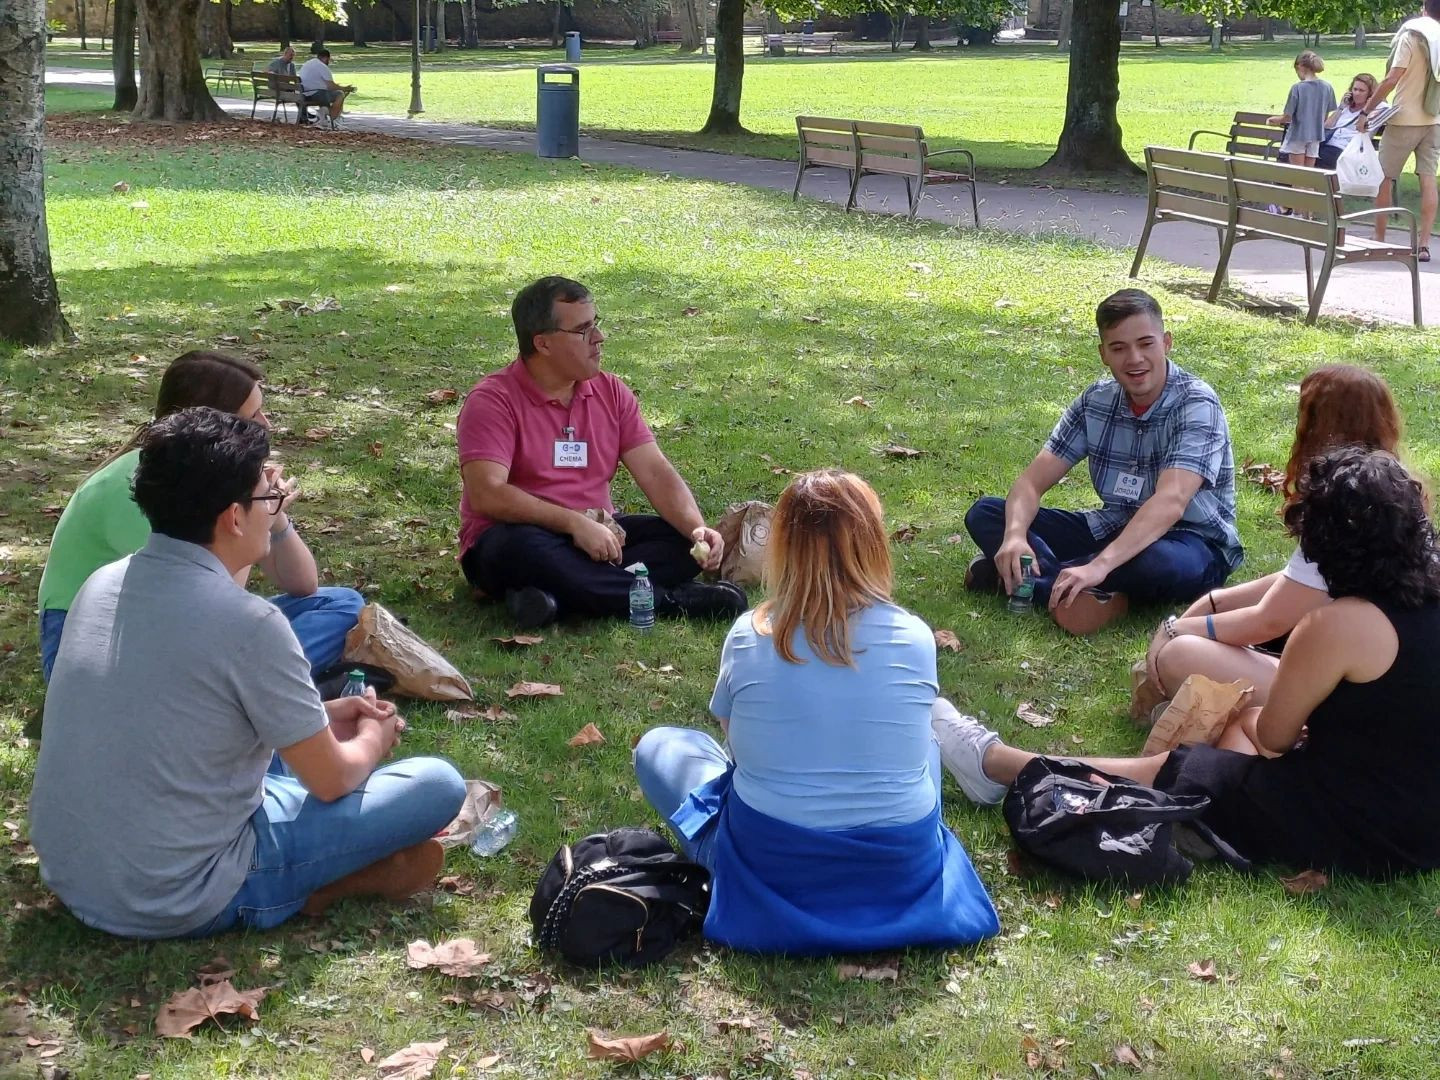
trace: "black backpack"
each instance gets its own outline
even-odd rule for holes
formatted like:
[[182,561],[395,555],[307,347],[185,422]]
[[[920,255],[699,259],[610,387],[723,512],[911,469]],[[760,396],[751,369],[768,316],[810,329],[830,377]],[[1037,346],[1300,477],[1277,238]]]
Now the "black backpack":
[[1003,813],[1019,849],[1055,869],[1088,880],[1114,880],[1136,885],[1184,882],[1194,866],[1175,846],[1178,839],[1187,853],[1200,858],[1219,858],[1237,869],[1249,870],[1249,863],[1199,819],[1211,800],[1201,795],[1172,795],[1090,767],[1074,760],[1039,757],[1025,766],[1004,798]]
[[608,962],[637,968],[664,958],[680,941],[699,932],[709,904],[709,871],[682,856],[655,830],[642,828],[626,828],[592,835],[559,849],[543,873],[529,906],[536,947],[544,951],[558,951],[568,960],[588,967]]

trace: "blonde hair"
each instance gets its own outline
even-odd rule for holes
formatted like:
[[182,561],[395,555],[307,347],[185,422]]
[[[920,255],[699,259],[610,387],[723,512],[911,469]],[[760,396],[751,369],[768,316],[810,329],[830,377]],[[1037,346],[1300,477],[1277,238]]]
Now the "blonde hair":
[[839,666],[853,666],[849,622],[850,616],[870,603],[891,601],[892,567],[881,503],[873,490],[860,476],[829,468],[796,476],[779,499],[773,513],[763,577],[771,595],[755,609],[754,623],[759,633],[774,635],[776,651],[789,663],[801,662],[794,649],[794,634],[802,628],[811,650],[824,662]]
[[1325,65],[1323,60],[1317,52],[1308,49],[1301,52],[1297,57],[1294,63],[1295,68],[1304,68],[1318,75],[1325,70]]

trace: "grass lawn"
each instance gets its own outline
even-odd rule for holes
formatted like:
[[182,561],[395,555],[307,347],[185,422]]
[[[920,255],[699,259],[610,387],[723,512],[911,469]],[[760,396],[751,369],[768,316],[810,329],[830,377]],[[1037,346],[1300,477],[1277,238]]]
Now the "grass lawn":
[[[501,651],[490,639],[510,631],[496,610],[472,603],[455,568],[454,404],[428,405],[430,390],[464,389],[513,355],[507,304],[516,289],[539,274],[564,271],[594,288],[610,334],[606,365],[633,384],[659,437],[711,516],[737,498],[774,498],[791,470],[837,464],[860,471],[881,491],[892,526],[918,530],[895,548],[898,599],[965,645],[941,657],[942,690],[1025,747],[1056,752],[1127,753],[1142,742],[1124,719],[1128,669],[1159,612],[1144,611],[1091,640],[1069,640],[1040,617],[1020,619],[963,592],[963,512],[978,494],[1002,491],[1067,401],[1099,371],[1090,312],[1099,297],[1126,283],[1127,255],[1061,239],[1025,240],[857,215],[741,188],[342,135],[295,147],[273,139],[132,145],[123,137],[52,144],[47,162],[51,238],[75,344],[0,354],[0,683],[0,1010],[0,1075],[34,1075],[36,1053],[77,1076],[181,1078],[370,1076],[361,1049],[383,1056],[415,1040],[450,1040],[436,1076],[510,1076],[608,1076],[612,1068],[584,1060],[586,1026],[633,1035],[667,1029],[685,1045],[624,1075],[763,1077],[1020,1077],[1035,1068],[1070,1077],[1115,1074],[1114,1049],[1128,1044],[1151,1074],[1169,1076],[1426,1076],[1440,1051],[1440,878],[1373,886],[1344,880],[1313,896],[1289,897],[1274,876],[1200,869],[1187,887],[1135,893],[1011,871],[1000,813],[972,808],[947,781],[946,818],[970,851],[1002,914],[1003,936],[976,949],[901,954],[897,982],[840,981],[834,961],[755,959],[697,945],[648,973],[594,973],[554,966],[527,949],[526,905],[540,869],[560,842],[599,828],[650,821],[628,767],[630,742],[654,723],[704,724],[723,628],[667,622],[643,638],[619,624],[563,624],[526,652]],[[38,748],[20,733],[42,706],[33,604],[55,515],[88,470],[147,416],[164,363],[195,346],[235,348],[264,364],[278,452],[306,491],[295,517],[331,581],[358,584],[443,648],[505,718],[453,720],[436,704],[411,707],[406,752],[438,752],[503,786],[522,823],[514,846],[490,861],[452,853],[459,889],[403,909],[349,902],[321,921],[204,942],[132,944],[87,931],[46,899],[25,834],[25,802]],[[1158,267],[1149,275],[1177,334],[1176,360],[1211,381],[1227,404],[1240,458],[1280,463],[1292,431],[1296,383],[1321,361],[1367,363],[1389,379],[1408,417],[1409,460],[1432,476],[1440,464],[1433,334],[1264,320],[1190,299],[1202,274]],[[222,955],[240,987],[271,986],[258,1023],[162,1043],[151,1034],[157,1007]],[[472,935],[495,960],[472,984],[405,968],[407,941]],[[1247,483],[1239,496],[1249,576],[1278,569],[1288,552],[1270,493]],[[343,310],[299,318],[261,305],[328,294]],[[504,689],[525,678],[562,684],[559,699],[507,702]],[[591,720],[607,735],[604,746],[570,749],[565,739]],[[1038,730],[1013,718],[1022,701],[1059,718]],[[1092,500],[1082,475],[1058,490],[1068,507]],[[1189,978],[1186,965],[1213,959],[1216,981]],[[902,461],[875,452],[891,442],[924,452]],[[637,491],[620,481],[617,501],[635,508]]]

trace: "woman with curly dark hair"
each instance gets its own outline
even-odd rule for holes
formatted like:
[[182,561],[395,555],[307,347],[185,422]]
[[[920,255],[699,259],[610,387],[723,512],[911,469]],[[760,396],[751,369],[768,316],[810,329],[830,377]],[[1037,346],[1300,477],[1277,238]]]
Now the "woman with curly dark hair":
[[[1184,747],[1143,759],[1090,760],[1093,766],[1178,794],[1203,794],[1212,799],[1203,820],[1249,859],[1378,876],[1440,867],[1440,802],[1433,797],[1435,763],[1440,760],[1440,726],[1434,718],[1440,687],[1440,554],[1422,486],[1387,452],[1345,446],[1313,459],[1299,475],[1298,498],[1285,512],[1285,523],[1327,583],[1333,600],[1301,619],[1286,646],[1266,705],[1248,710],[1228,728],[1217,746]],[[955,717],[936,725],[944,762],[976,802],[997,802],[1033,754],[1009,747],[971,718]]]

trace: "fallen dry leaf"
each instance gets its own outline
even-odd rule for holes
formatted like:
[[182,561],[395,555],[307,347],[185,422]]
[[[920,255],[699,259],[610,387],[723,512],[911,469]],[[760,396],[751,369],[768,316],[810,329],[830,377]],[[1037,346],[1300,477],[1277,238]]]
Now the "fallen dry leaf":
[[1291,877],[1281,877],[1280,881],[1286,892],[1293,895],[1301,895],[1323,890],[1329,885],[1328,875],[1321,871],[1311,869],[1299,873]]
[[474,1068],[483,1071],[487,1070],[498,1064],[501,1059],[501,1054],[489,1054],[477,1059],[472,1063]]
[[871,967],[849,963],[842,963],[837,965],[836,972],[837,978],[841,981],[847,981],[858,978],[867,981],[898,981],[898,968],[892,965],[879,965]]
[[891,535],[891,541],[897,543],[908,543],[913,541],[918,535],[919,529],[912,525],[906,524],[895,530]]
[[1209,983],[1216,981],[1217,977],[1214,961],[1208,959],[1202,962],[1192,962],[1187,965],[1187,973],[1196,980]]
[[363,1062],[368,1065],[374,1060],[375,1052],[371,1047],[362,1047],[359,1053]]
[[246,991],[237,991],[227,979],[200,987],[178,992],[163,1005],[156,1019],[155,1029],[158,1036],[173,1038],[189,1038],[194,1029],[208,1020],[219,1022],[220,1017],[226,1015],[240,1015],[252,1020],[259,1020],[258,1005],[269,989],[262,987]]
[[459,396],[457,390],[450,388],[441,388],[429,392],[424,395],[426,401],[431,404],[443,404],[456,400]]
[[885,456],[897,458],[911,458],[923,455],[923,451],[899,444],[891,443],[880,447],[877,452]]
[[310,441],[322,441],[330,438],[334,433],[334,427],[321,427],[317,426],[306,429],[303,436]]
[[115,183],[112,188],[113,191],[121,194],[126,193],[130,190],[130,186],[127,181],[122,180]]
[[514,715],[497,705],[491,705],[479,713],[480,718],[493,722],[496,722],[515,719]]
[[1044,727],[1055,723],[1055,718],[1042,713],[1037,710],[1028,702],[1023,702],[1017,707],[1016,717],[1032,727]]
[[544,641],[544,637],[539,635],[518,634],[508,637],[494,637],[490,640],[502,646],[510,648],[521,648],[538,644]]
[[587,1055],[589,1059],[628,1063],[634,1063],[654,1053],[669,1049],[673,1043],[668,1031],[641,1036],[614,1038],[607,1038],[596,1028],[587,1028]]
[[682,310],[681,314],[686,317],[693,317],[699,314],[701,310],[697,307],[691,306]]
[[372,457],[379,458],[383,455],[384,444],[377,441],[369,444],[368,451]]
[[594,723],[587,723],[582,729],[569,739],[567,744],[572,747],[581,747],[596,744],[604,744],[606,739]]
[[508,698],[563,696],[563,690],[559,685],[526,681],[520,681],[507,690],[506,694]]
[[1138,1070],[1143,1069],[1143,1064],[1137,1052],[1128,1044],[1121,1043],[1112,1050],[1112,1058],[1116,1064]]
[[965,648],[954,632],[947,629],[934,630],[934,638],[937,649],[946,650],[957,653],[962,652]]
[[490,954],[479,951],[473,939],[458,938],[432,946],[422,939],[411,942],[407,947],[407,966],[413,969],[436,968],[443,974],[459,977],[474,977],[492,960]]
[[197,982],[202,987],[214,983],[232,979],[236,973],[228,960],[222,956],[218,956],[213,960],[197,969]]
[[823,321],[819,316],[811,315],[802,315],[802,321],[811,324],[819,324]]
[[1241,468],[1247,480],[1269,491],[1276,493],[1283,493],[1285,480],[1285,472],[1275,468],[1268,463],[1256,463],[1248,457]]
[[872,404],[862,396],[856,395],[851,398],[846,400],[845,404],[867,409],[872,408]]
[[747,1017],[716,1020],[716,1027],[719,1032],[726,1033],[738,1030],[749,1031],[755,1026],[752,1017]]
[[425,1080],[433,1073],[440,1055],[448,1045],[448,1040],[443,1039],[432,1043],[415,1042],[381,1060],[376,1066],[380,1076],[392,1080]]

